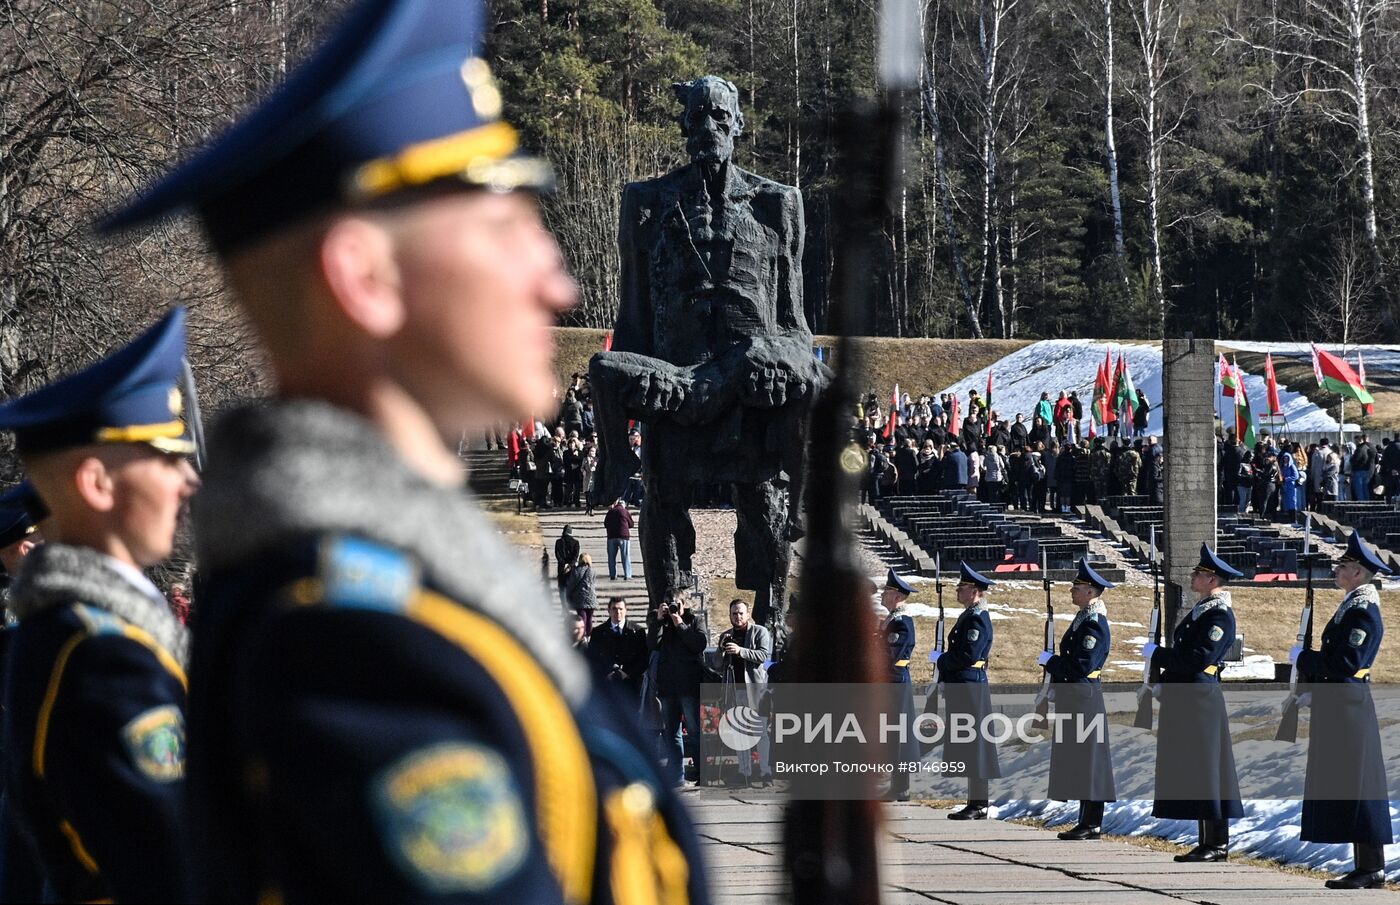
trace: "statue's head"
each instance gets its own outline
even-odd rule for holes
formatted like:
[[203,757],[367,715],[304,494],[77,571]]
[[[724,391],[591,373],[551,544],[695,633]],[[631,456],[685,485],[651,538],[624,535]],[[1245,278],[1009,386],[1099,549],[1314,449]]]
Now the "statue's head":
[[705,76],[688,82],[674,83],[672,87],[678,99],[685,107],[679,119],[682,130],[687,140],[687,150],[693,161],[716,164],[727,162],[732,155],[735,139],[742,134],[744,120],[740,110],[738,89],[730,82],[715,76]]

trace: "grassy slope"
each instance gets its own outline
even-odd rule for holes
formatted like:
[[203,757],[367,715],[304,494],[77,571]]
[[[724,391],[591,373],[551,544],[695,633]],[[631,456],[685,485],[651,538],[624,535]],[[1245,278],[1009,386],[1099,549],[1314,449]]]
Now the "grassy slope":
[[[1376,371],[1367,373],[1367,385],[1376,401],[1373,414],[1368,417],[1361,414],[1360,406],[1349,400],[1346,409],[1346,421],[1360,425],[1363,430],[1380,431],[1400,431],[1400,373]],[[1336,418],[1340,396],[1319,391],[1309,360],[1304,359],[1275,357],[1274,362],[1276,375],[1280,384],[1295,392],[1302,392],[1315,404],[1326,409]],[[1247,372],[1260,375],[1264,374],[1265,354],[1250,352],[1231,353],[1237,364]],[[1262,408],[1265,402],[1251,399],[1251,403]]]
[[[883,395],[891,390],[895,382],[910,393],[928,392],[933,393],[1029,344],[1025,341],[868,338],[860,342],[866,361],[864,387]],[[586,371],[589,359],[602,348],[605,331],[579,328],[558,328],[555,335],[559,346],[556,367],[562,381],[574,373]],[[817,337],[817,345],[829,347],[835,342],[829,337]]]

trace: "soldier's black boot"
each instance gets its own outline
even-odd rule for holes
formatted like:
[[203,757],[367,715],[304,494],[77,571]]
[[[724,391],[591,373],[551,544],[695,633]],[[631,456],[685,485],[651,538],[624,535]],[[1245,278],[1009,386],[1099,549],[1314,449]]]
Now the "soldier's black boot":
[[1186,854],[1175,856],[1174,860],[1178,862],[1225,862],[1228,857],[1228,820],[1206,820],[1199,822],[1199,844]]
[[1058,834],[1059,839],[1069,841],[1084,841],[1098,839],[1101,835],[1101,823],[1105,806],[1103,802],[1081,801],[1078,823],[1071,829]]
[[1326,881],[1326,887],[1333,889],[1358,889],[1381,888],[1384,884],[1384,850],[1382,846],[1354,843],[1354,870],[1341,878]]
[[989,806],[988,791],[989,784],[987,780],[973,779],[969,778],[969,798],[967,804],[960,810],[948,814],[948,819],[957,820],[980,820],[987,819]]

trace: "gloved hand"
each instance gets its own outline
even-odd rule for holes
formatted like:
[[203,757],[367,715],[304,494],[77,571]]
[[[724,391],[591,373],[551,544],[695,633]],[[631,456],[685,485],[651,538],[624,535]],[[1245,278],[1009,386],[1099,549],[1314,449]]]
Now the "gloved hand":
[[1302,645],[1295,645],[1290,650],[1288,657],[1288,661],[1291,665],[1296,664],[1298,658],[1302,650]]
[[930,650],[928,657],[929,662],[933,663],[937,663],[942,654],[942,651],[936,650]]
[[1144,645],[1142,651],[1143,659],[1150,662],[1155,652],[1159,647],[1159,645],[1149,642]]
[[1053,655],[1053,653],[1049,651],[1042,651],[1039,656],[1037,662],[1039,666],[1044,666]]

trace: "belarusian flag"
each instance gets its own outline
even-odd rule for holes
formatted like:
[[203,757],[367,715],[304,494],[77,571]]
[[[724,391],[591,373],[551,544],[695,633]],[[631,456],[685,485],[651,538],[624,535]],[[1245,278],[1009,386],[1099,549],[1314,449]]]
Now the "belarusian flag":
[[952,399],[950,423],[948,429],[949,434],[953,436],[958,436],[960,429],[960,402],[959,397],[954,393]]
[[1320,389],[1356,400],[1362,404],[1366,413],[1370,414],[1374,399],[1364,386],[1364,380],[1341,358],[1333,355],[1313,345],[1314,366]]
[[1218,379],[1221,386],[1222,396],[1231,397],[1235,396],[1236,385],[1233,368],[1226,360],[1222,352],[1219,357],[1218,372]]
[[[1366,383],[1366,374],[1364,365],[1364,361],[1360,352],[1358,350],[1358,377],[1364,391]],[[1370,416],[1373,412],[1373,406],[1366,403],[1363,407],[1363,411],[1365,415]]]
[[613,340],[613,333],[609,330],[605,335],[602,347],[602,351],[607,352],[611,351]]
[[887,441],[893,440],[899,423],[899,413],[900,393],[898,384],[895,384],[892,395],[892,399],[889,417],[882,437]]
[[1108,402],[1109,384],[1106,364],[1100,363],[1096,376],[1093,392],[1092,413],[1091,424],[1096,421],[1103,426],[1116,420]]
[[1114,404],[1116,410],[1124,413],[1125,419],[1131,421],[1134,415],[1137,395],[1129,367],[1126,361],[1125,353],[1121,349],[1118,366],[1119,374],[1116,382]]
[[1234,393],[1236,402],[1236,436],[1248,448],[1252,448],[1257,441],[1252,410],[1248,398],[1243,373],[1236,365],[1232,370],[1238,392]]
[[1282,414],[1282,408],[1279,397],[1277,380],[1270,352],[1266,354],[1265,371],[1267,403],[1267,414],[1272,415]]

